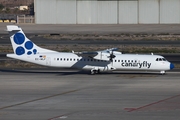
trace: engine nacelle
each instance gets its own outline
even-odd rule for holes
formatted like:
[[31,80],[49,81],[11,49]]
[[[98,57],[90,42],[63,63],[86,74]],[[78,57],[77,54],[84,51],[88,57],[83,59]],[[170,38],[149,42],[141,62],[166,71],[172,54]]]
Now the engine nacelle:
[[92,58],[99,60],[102,60],[109,61],[110,57],[109,59],[110,53],[98,52],[98,54]]
[[[110,60],[111,53],[109,52],[98,52],[98,54],[92,58],[99,60],[103,60],[108,61]],[[123,54],[121,52],[113,51],[113,55],[119,54]]]

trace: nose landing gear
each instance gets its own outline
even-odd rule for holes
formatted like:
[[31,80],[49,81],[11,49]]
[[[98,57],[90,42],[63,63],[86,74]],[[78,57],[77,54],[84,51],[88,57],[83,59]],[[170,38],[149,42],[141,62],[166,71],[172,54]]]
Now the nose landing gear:
[[164,71],[160,71],[160,74],[163,75],[167,72]]

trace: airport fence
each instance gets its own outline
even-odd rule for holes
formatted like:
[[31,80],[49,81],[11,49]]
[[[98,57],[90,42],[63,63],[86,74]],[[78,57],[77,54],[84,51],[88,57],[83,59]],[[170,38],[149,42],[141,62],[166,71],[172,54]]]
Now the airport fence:
[[22,16],[17,16],[17,24],[26,23],[31,23],[29,24],[34,23],[35,23],[35,19],[34,16],[30,16],[20,15]]
[[15,23],[19,24],[24,23],[29,23],[30,24],[35,23],[35,19],[34,16],[19,15],[0,15],[0,23]]

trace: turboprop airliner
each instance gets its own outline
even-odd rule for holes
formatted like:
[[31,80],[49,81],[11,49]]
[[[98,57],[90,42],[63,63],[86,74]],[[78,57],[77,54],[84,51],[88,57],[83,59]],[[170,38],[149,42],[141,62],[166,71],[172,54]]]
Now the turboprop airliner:
[[12,54],[7,54],[7,57],[16,59],[41,65],[50,67],[69,68],[74,68],[82,70],[89,70],[91,74],[96,74],[102,72],[118,70],[137,70],[154,71],[158,71],[162,74],[165,74],[166,71],[174,68],[174,65],[166,60],[163,56],[150,54],[145,55],[131,54],[121,54],[123,53],[117,51],[117,48],[113,48],[105,50],[100,51],[88,52],[60,52],[43,48],[40,47],[35,44],[29,39],[28,39],[24,33],[21,28],[15,25],[8,25],[7,28],[8,33],[9,31],[10,38],[14,53]]

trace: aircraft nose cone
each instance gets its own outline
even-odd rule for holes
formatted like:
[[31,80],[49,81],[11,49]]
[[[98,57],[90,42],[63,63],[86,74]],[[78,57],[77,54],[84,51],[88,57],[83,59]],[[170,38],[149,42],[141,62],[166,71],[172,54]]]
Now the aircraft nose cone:
[[170,63],[170,69],[173,69],[174,68],[174,64]]

